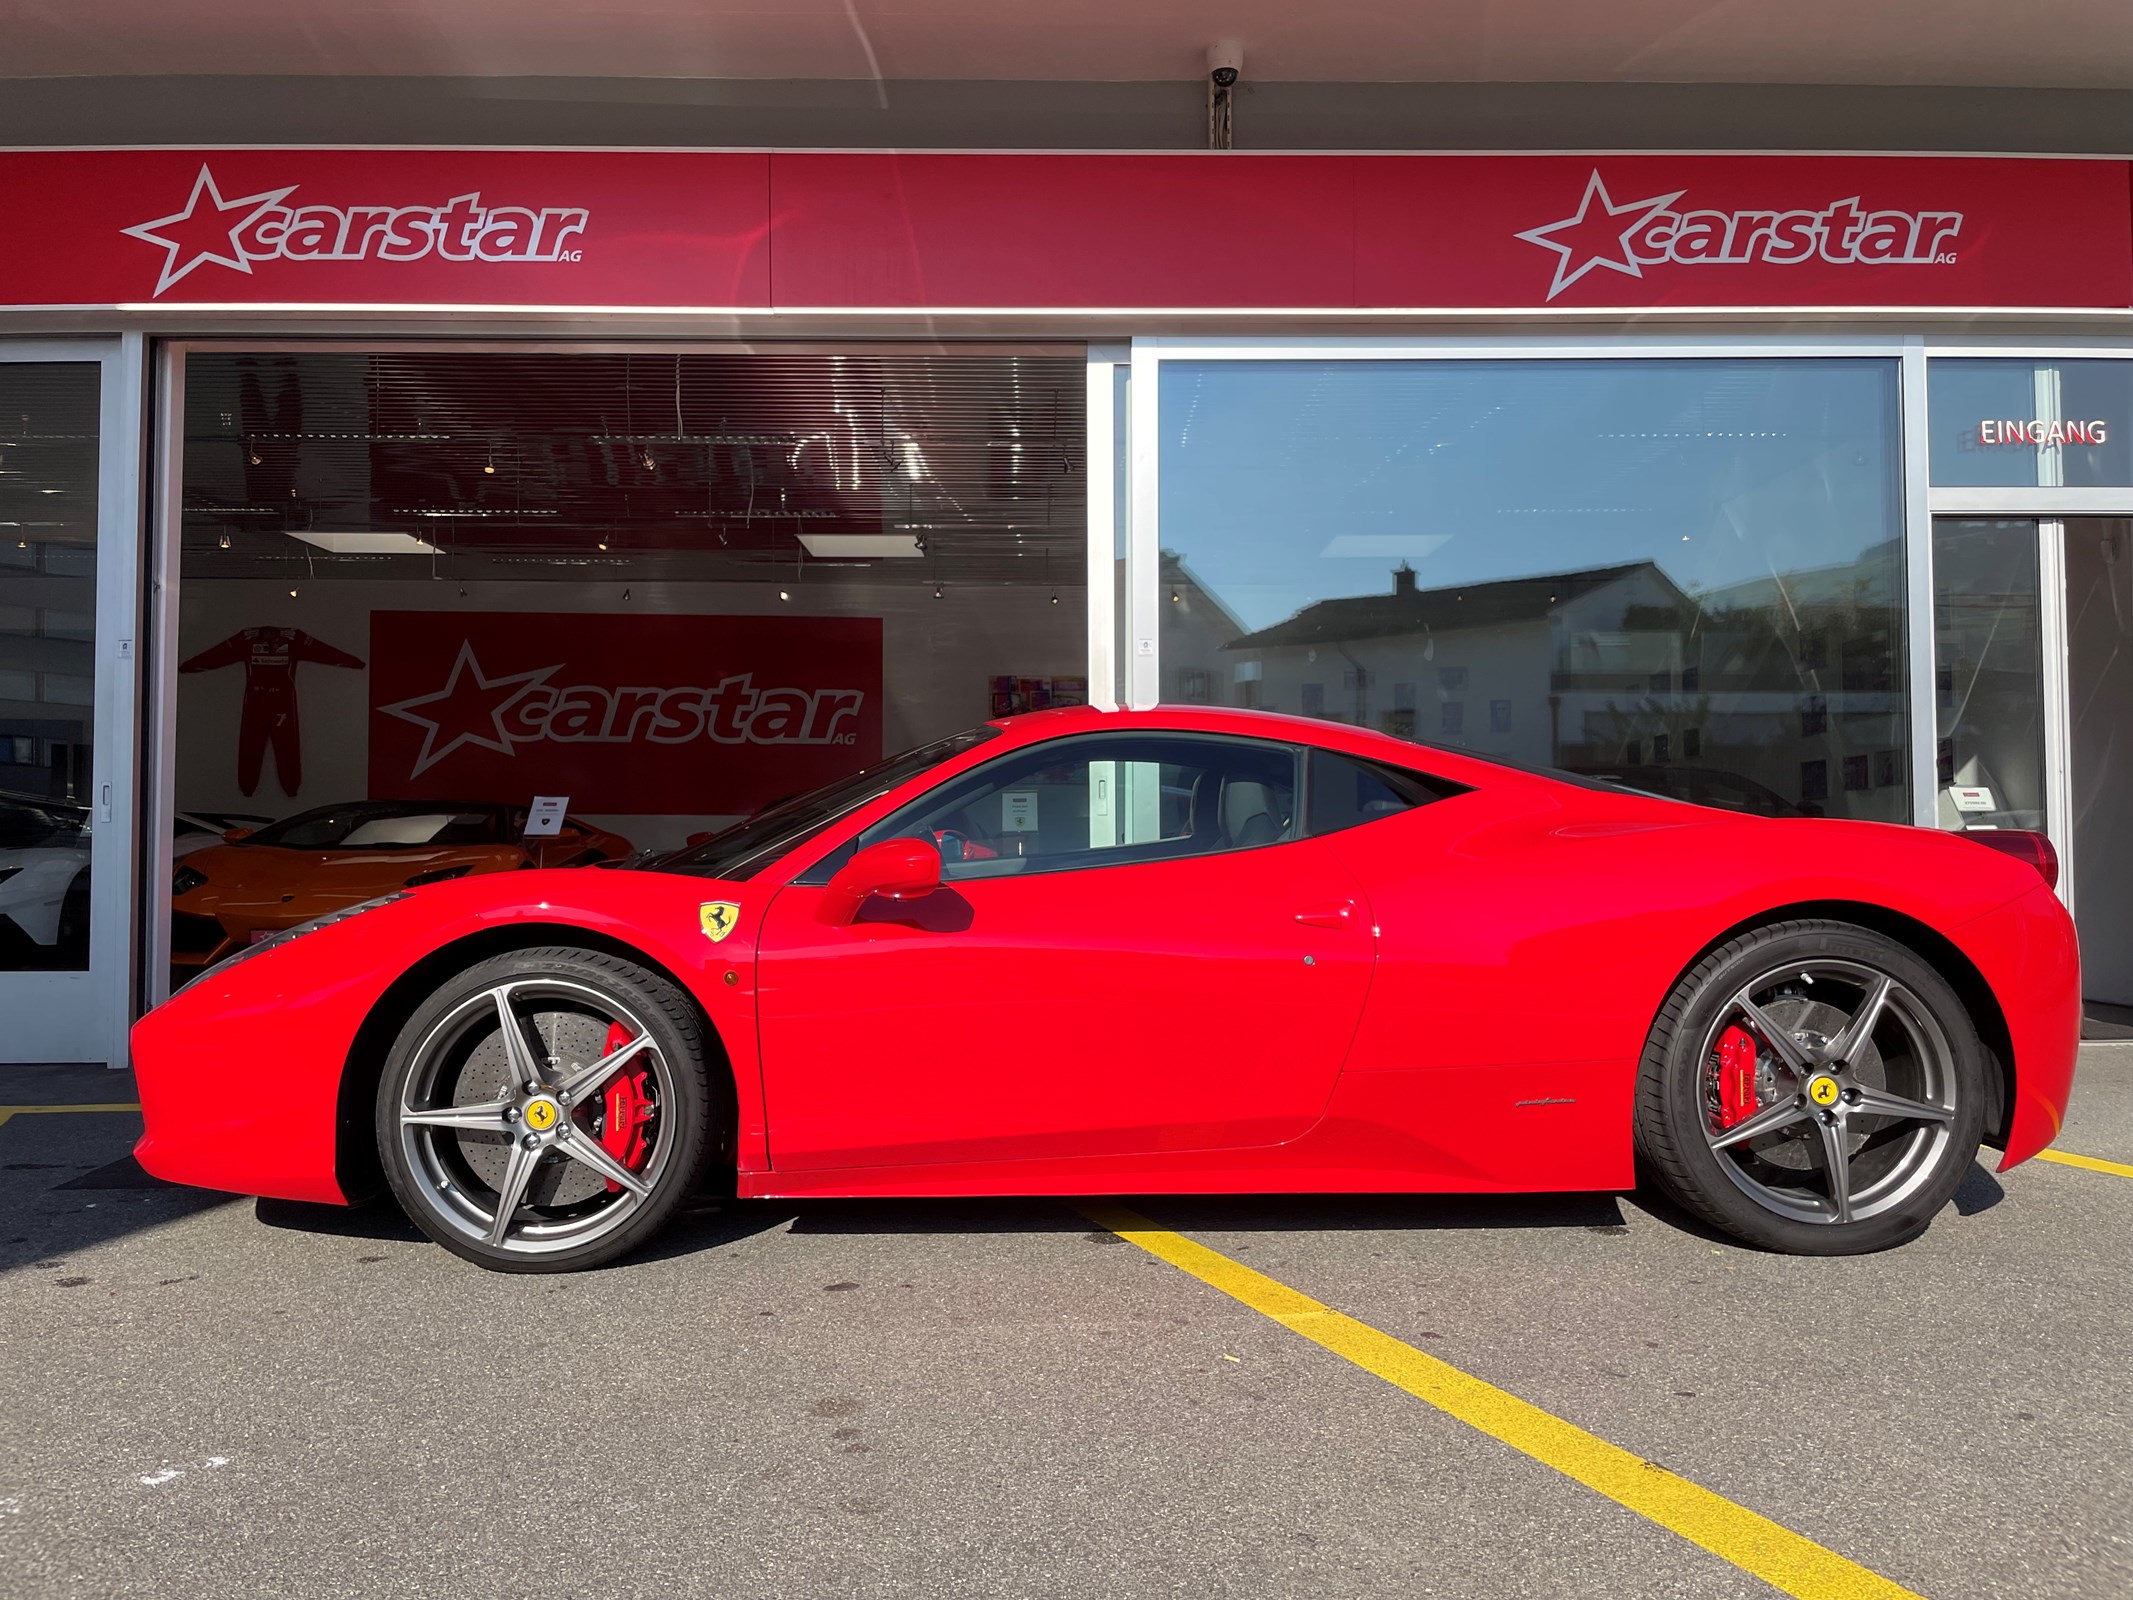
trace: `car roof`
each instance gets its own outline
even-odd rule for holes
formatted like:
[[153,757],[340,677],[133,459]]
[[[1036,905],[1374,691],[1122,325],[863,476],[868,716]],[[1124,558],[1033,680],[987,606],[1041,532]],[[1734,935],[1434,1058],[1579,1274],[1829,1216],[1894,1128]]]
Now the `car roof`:
[[1308,745],[1471,784],[1511,782],[1559,787],[1577,787],[1575,780],[1555,778],[1494,759],[1472,755],[1345,724],[1279,712],[1222,707],[1165,705],[1140,710],[1110,710],[1087,706],[1057,708],[996,719],[992,724],[1019,744],[1074,734],[1140,730],[1214,733]]

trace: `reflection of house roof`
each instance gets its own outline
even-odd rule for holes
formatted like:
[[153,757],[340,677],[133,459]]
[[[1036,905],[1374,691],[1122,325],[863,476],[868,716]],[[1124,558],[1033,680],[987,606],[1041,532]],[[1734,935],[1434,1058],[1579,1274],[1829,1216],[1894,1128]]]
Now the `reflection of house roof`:
[[1634,574],[1648,572],[1673,595],[1681,593],[1651,560],[1615,566],[1421,590],[1397,580],[1394,591],[1324,600],[1307,607],[1289,619],[1232,641],[1225,649],[1272,648],[1489,626],[1544,618],[1554,607]]
[[1188,588],[1211,608],[1220,621],[1212,625],[1213,631],[1225,633],[1232,640],[1244,631],[1243,624],[1219,597],[1209,590],[1178,552],[1166,550],[1160,552],[1163,585],[1169,590]]

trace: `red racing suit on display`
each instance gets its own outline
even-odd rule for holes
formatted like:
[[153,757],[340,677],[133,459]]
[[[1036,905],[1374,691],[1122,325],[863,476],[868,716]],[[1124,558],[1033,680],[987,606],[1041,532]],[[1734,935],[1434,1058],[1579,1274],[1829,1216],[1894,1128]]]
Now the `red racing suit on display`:
[[302,662],[359,670],[366,663],[295,628],[276,626],[248,627],[179,664],[179,672],[200,672],[243,663],[246,673],[237,750],[238,780],[242,795],[251,796],[259,784],[264,753],[271,746],[281,789],[293,799],[301,786],[302,768],[295,667]]

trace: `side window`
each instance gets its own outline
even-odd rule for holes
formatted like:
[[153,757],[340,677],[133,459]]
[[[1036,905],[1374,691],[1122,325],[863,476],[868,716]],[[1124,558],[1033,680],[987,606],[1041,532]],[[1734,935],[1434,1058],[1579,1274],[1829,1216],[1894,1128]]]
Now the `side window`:
[[1178,858],[1272,844],[1297,837],[1297,753],[1292,747],[1254,740],[1165,734],[1121,734],[1059,740],[1013,753],[941,786],[889,816],[805,875],[802,882],[821,883],[858,848],[887,838],[929,838],[941,851],[945,882]]
[[1461,791],[1457,787],[1397,768],[1351,758],[1316,748],[1309,755],[1308,830],[1312,836],[1328,834],[1401,813]]

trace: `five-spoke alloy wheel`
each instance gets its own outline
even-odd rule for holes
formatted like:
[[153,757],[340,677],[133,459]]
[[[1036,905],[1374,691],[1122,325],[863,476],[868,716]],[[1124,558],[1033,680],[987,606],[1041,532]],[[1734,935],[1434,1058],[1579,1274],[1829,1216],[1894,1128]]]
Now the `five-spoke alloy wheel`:
[[619,958],[581,949],[521,951],[480,963],[445,984],[408,1021],[388,1058],[377,1101],[378,1146],[393,1193],[419,1227],[459,1255],[503,1271],[555,1271],[590,1266],[624,1253],[658,1229],[691,1187],[703,1161],[710,1116],[703,1038],[692,1007],[666,979]]
[[1755,930],[1715,950],[1684,978],[1662,1008],[1645,1055],[1638,1099],[1637,1136],[1646,1167],[1680,1203],[1730,1233],[1766,1247],[1801,1253],[1848,1254],[1885,1248],[1916,1236],[1954,1193],[1981,1139],[1985,1056],[1967,1011],[1944,979],[1910,950],[1870,930],[1833,922],[1791,922]]

